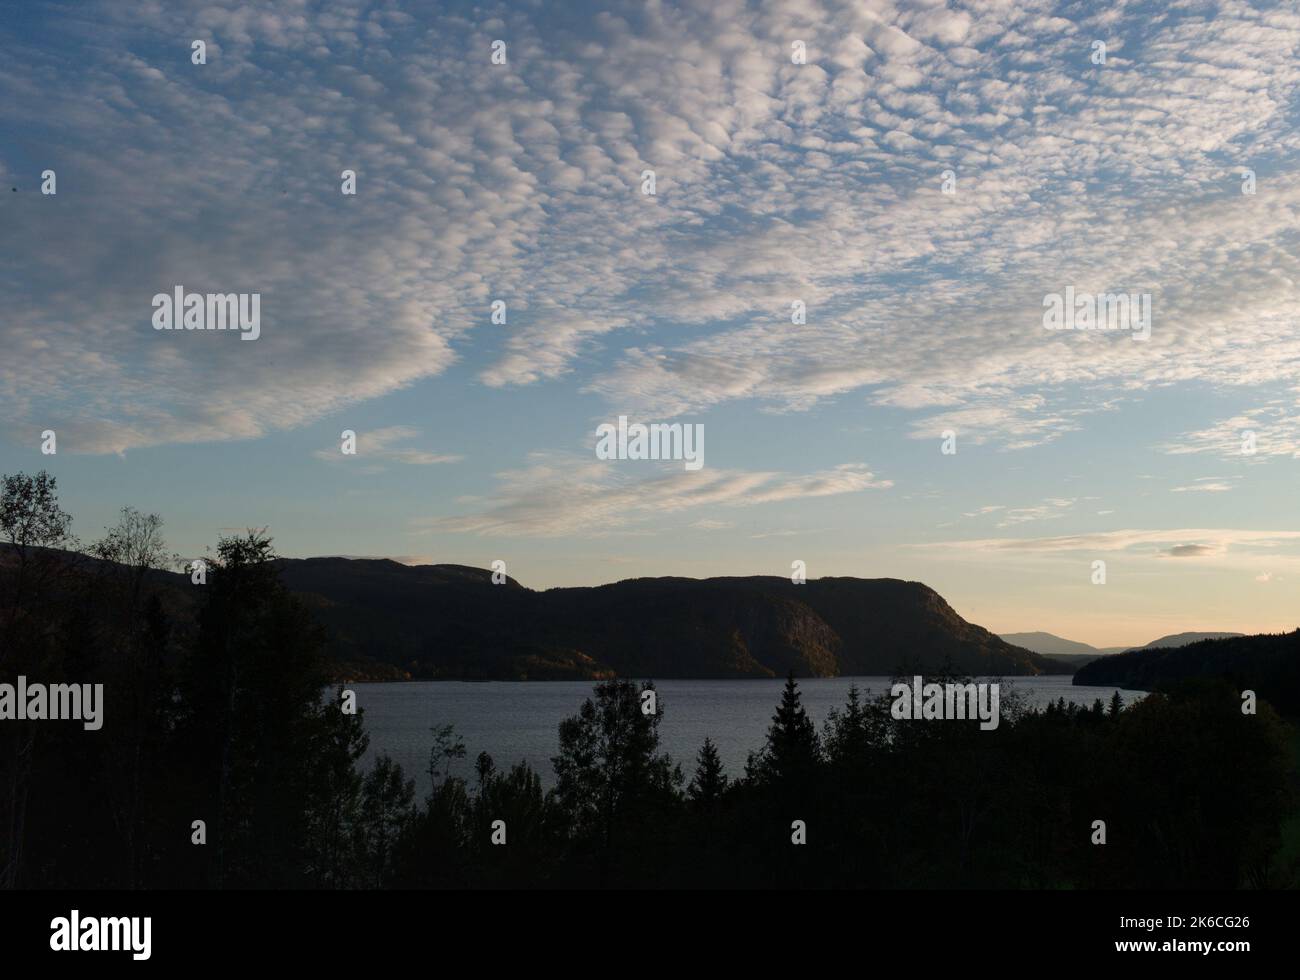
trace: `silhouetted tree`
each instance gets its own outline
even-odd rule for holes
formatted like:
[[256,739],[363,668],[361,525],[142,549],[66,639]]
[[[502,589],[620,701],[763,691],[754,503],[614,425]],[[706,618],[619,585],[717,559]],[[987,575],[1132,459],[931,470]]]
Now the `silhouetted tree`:
[[[0,478],[0,540],[9,545],[9,553],[0,557],[0,682],[13,683],[18,676],[37,669],[53,680],[63,671],[66,647],[57,646],[55,625],[59,618],[54,607],[66,585],[70,569],[66,557],[45,551],[76,546],[71,531],[72,517],[59,506],[56,479],[42,469],[35,477],[20,473]],[[30,722],[7,720],[0,735],[0,840],[0,889],[17,886],[22,871],[32,767],[37,754],[38,727]]]
[[312,761],[304,804],[306,816],[306,847],[308,876],[313,883],[332,888],[350,887],[361,874],[360,857],[356,850],[357,829],[362,820],[363,778],[356,766],[368,747],[369,738],[364,729],[364,708],[352,715],[341,711],[343,690],[340,685],[333,700],[324,704],[311,720],[312,743],[308,748]]
[[480,790],[487,781],[494,775],[496,770],[495,763],[490,754],[486,752],[480,752],[476,760],[475,769],[478,779]]
[[[489,773],[482,783],[474,804],[472,842],[472,850],[476,857],[476,883],[496,887],[535,887],[545,884],[552,872],[562,836],[559,815],[543,792],[540,777],[526,762],[520,762],[504,773]],[[498,833],[506,835],[504,844],[494,843],[493,836]]]
[[398,843],[414,819],[414,781],[405,779],[401,766],[386,755],[378,758],[364,780],[357,833],[362,886],[373,888],[384,888],[392,882],[395,876],[394,857]]
[[269,537],[252,530],[246,536],[221,539],[205,586],[196,586],[205,602],[200,612],[197,646],[187,665],[182,686],[185,715],[181,722],[182,742],[191,758],[186,767],[199,777],[194,814],[208,820],[209,844],[205,857],[209,882],[218,887],[257,883],[283,886],[305,884],[310,815],[307,810],[315,769],[326,762],[319,754],[330,742],[321,738],[321,727],[337,721],[338,704],[321,705],[326,676],[321,655],[324,634],[300,601],[280,582]]
[[687,790],[688,797],[697,808],[706,811],[716,808],[727,788],[728,779],[716,747],[710,738],[706,737],[697,757],[697,765],[695,773]]
[[641,692],[653,690],[653,683],[643,684],[640,689],[630,680],[613,680],[600,682],[577,714],[560,723],[560,754],[551,760],[557,776],[556,794],[580,854],[593,855],[601,884],[608,883],[636,858],[644,868],[649,854],[648,838],[657,837],[656,821],[677,804],[683,779],[679,766],[659,750],[659,727],[663,708],[649,714],[643,712]]
[[463,740],[456,735],[454,724],[439,725],[430,729],[433,739],[427,771],[434,786],[447,781],[450,777],[451,768],[454,761],[466,757],[466,748]]
[[765,747],[758,760],[758,772],[761,778],[783,783],[803,782],[810,778],[820,760],[819,739],[814,725],[802,705],[798,685],[791,670],[787,678],[781,700],[768,731]]

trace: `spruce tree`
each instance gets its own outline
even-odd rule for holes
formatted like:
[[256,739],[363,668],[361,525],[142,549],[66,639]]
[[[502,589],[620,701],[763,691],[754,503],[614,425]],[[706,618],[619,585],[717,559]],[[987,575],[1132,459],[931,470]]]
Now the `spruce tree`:
[[768,732],[762,767],[763,774],[771,779],[782,782],[806,778],[814,769],[820,758],[819,740],[813,723],[802,706],[797,683],[792,669],[787,678],[781,701]]
[[1112,718],[1117,718],[1124,707],[1124,701],[1118,690],[1115,690],[1110,700],[1108,714]]
[[715,745],[707,736],[697,756],[697,769],[687,791],[689,797],[693,804],[702,809],[707,809],[716,805],[726,790],[728,783],[728,779]]

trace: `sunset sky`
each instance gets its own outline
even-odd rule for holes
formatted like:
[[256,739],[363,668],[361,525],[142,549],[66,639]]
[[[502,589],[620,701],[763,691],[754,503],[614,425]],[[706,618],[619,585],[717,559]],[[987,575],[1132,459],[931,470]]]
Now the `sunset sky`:
[[[170,547],[193,558],[229,527],[268,526],[281,554],[378,556],[506,568],[535,589],[650,575],[790,574],[900,577],[932,585],[965,617],[998,632],[1045,630],[1100,646],[1136,644],[1182,630],[1279,631],[1300,627],[1300,12],[1287,4],[966,2],[489,3],[285,2],[253,15],[223,0],[14,4],[0,26],[0,472],[51,470],[87,544],[128,504],[163,515]],[[261,294],[261,335],[153,330],[151,297],[174,289]],[[1151,336],[1043,329],[1044,297],[1067,290],[1151,295]],[[704,425],[704,464],[596,459],[596,426],[618,419]],[[358,433],[357,456],[340,454],[342,430]],[[344,169],[357,173],[356,195],[339,192]],[[41,454],[43,431],[56,431],[57,455]],[[1093,561],[1107,562],[1107,584],[1091,584]],[[41,194],[44,170],[56,171],[57,194]],[[206,64],[191,63],[193,41],[206,42]]]

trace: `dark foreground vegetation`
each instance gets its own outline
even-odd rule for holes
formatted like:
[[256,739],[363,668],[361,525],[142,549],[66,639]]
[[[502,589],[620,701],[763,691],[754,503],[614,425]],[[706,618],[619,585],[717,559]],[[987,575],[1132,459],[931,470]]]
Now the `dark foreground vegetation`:
[[[449,727],[431,732],[431,793],[417,801],[412,781],[386,757],[364,772],[364,715],[343,712],[339,693],[325,697],[324,638],[305,604],[282,583],[269,541],[257,532],[219,542],[203,586],[195,586],[193,626],[170,609],[150,570],[166,563],[158,519],[132,511],[76,564],[65,556],[78,548],[48,476],[4,478],[0,529],[9,545],[0,562],[0,679],[105,684],[103,730],[87,732],[75,721],[0,721],[0,886],[11,888],[916,887],[1107,888],[1292,887],[1300,870],[1293,842],[1293,730],[1265,703],[1243,715],[1239,691],[1223,682],[1190,683],[1136,703],[1028,711],[1006,703],[998,729],[981,732],[977,722],[911,722],[892,719],[889,699],[849,699],[818,732],[803,710],[793,675],[744,772],[725,773],[710,742],[691,760],[671,760],[660,751],[658,729],[671,703],[642,711],[647,685],[608,679],[561,725],[556,787],[544,793],[536,771],[478,755],[471,779],[450,775],[467,750]],[[1106,844],[1093,843],[1104,820]]]

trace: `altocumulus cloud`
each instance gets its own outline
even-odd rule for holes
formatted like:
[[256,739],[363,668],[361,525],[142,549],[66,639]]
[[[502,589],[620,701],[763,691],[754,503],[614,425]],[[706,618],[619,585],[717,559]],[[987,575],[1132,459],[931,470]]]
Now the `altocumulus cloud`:
[[[299,425],[447,371],[497,295],[511,298],[511,319],[488,341],[495,353],[477,375],[487,386],[533,385],[568,376],[631,413],[667,418],[736,399],[795,412],[848,392],[913,414],[913,435],[930,438],[946,424],[1012,449],[1051,441],[1097,407],[1148,387],[1205,384],[1289,393],[1300,381],[1300,141],[1292,121],[1300,78],[1300,12],[1228,1],[1206,14],[1152,5],[816,3],[604,4],[588,11],[449,3],[412,13],[359,0],[326,0],[305,12],[214,0],[38,6],[33,33],[5,27],[0,118],[28,150],[0,149],[8,181],[38,157],[58,164],[60,195],[4,194],[0,244],[5,249],[0,410],[13,429],[53,426],[71,451],[112,452],[167,442],[244,438]],[[148,297],[176,283],[194,291],[260,291],[264,324],[257,344],[228,344],[221,335],[157,336],[148,327]],[[1042,296],[1069,283],[1081,291],[1136,290],[1154,294],[1151,340],[1041,329]],[[472,527],[563,525],[565,506],[512,504],[508,498]],[[662,492],[661,506],[755,477],[714,473]],[[1217,449],[1224,433],[1212,428],[1167,447],[1176,453]],[[1262,160],[1258,195],[1240,195],[1240,168]],[[509,41],[509,66],[494,70],[485,59],[495,37]],[[1106,39],[1113,54],[1106,67],[1088,61],[1092,39]],[[189,39],[208,39],[208,65],[189,64]],[[337,193],[342,169],[358,172],[358,197]],[[657,197],[637,192],[642,169],[658,173]],[[807,303],[808,324],[790,324],[791,300]],[[791,40],[806,42],[809,64],[790,63]],[[957,173],[957,194],[939,193],[945,169]],[[1294,453],[1279,430],[1274,453]]]

